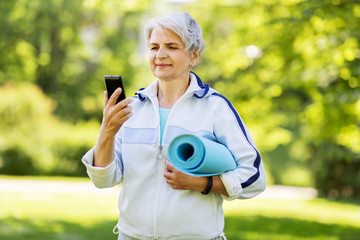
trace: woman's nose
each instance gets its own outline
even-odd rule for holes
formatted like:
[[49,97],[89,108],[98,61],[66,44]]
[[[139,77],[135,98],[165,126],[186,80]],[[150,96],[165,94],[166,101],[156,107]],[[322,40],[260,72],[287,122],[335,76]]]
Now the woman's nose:
[[166,49],[165,49],[161,47],[160,47],[156,55],[157,58],[163,58],[167,57],[167,53]]

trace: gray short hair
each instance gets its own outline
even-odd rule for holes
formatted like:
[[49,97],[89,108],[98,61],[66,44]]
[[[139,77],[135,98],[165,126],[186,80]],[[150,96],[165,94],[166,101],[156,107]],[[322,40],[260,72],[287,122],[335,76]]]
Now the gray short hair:
[[205,42],[202,35],[202,31],[200,26],[197,22],[189,13],[185,12],[173,12],[166,15],[153,18],[145,27],[145,35],[148,45],[149,43],[152,31],[157,27],[169,29],[176,33],[182,40],[184,42],[186,50],[191,51],[195,50],[198,53],[203,51],[205,47]]

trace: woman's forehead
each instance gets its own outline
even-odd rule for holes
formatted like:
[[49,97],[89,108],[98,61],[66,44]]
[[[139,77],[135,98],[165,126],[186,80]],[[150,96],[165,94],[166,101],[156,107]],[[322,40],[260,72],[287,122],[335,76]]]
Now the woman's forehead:
[[184,44],[181,38],[173,31],[167,28],[165,28],[157,27],[156,29],[155,27],[151,34],[149,43],[151,44],[168,43]]

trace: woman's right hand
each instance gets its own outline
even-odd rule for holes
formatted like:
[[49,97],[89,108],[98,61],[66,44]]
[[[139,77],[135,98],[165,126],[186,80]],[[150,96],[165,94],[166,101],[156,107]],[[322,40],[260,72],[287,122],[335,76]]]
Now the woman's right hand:
[[115,146],[115,136],[125,121],[127,121],[132,115],[131,109],[133,109],[129,105],[134,99],[128,98],[123,100],[116,104],[116,100],[121,93],[121,88],[118,88],[112,95],[109,99],[106,91],[105,94],[105,101],[103,113],[103,118],[100,131],[99,137],[94,150],[93,166],[104,167],[108,165],[112,162],[114,158]]
[[106,132],[106,135],[111,135],[115,136],[115,135],[126,120],[128,120],[132,115],[132,108],[128,105],[134,100],[131,98],[127,98],[123,100],[116,104],[116,99],[121,95],[122,89],[118,87],[109,99],[106,90],[105,93],[105,101],[103,113],[103,117],[101,130]]

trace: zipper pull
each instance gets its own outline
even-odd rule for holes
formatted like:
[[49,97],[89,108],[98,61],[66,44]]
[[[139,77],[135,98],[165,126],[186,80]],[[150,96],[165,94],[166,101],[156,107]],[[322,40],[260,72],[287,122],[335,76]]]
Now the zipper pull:
[[156,160],[160,160],[164,159],[164,155],[162,151],[163,151],[163,146],[160,145],[159,148],[159,153],[158,153],[156,158],[158,159]]

